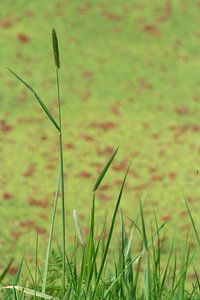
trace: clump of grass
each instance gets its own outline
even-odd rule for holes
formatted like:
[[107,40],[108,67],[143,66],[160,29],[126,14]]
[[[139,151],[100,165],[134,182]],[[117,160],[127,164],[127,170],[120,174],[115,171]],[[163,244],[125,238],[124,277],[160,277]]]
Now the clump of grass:
[[[129,218],[130,224],[129,230],[126,229],[123,213],[120,209],[120,205],[126,181],[131,164],[127,168],[116,202],[110,225],[107,230],[105,222],[99,232],[95,228],[95,212],[96,192],[109,169],[118,151],[118,147],[114,152],[97,179],[93,189],[93,193],[89,232],[87,236],[83,236],[81,225],[76,210],[73,214],[78,236],[75,240],[73,249],[70,255],[66,252],[66,236],[65,191],[63,145],[61,103],[59,80],[60,63],[58,41],[56,33],[53,28],[52,33],[52,41],[56,72],[58,107],[58,122],[52,115],[44,103],[32,87],[13,71],[9,69],[13,75],[31,91],[59,134],[60,150],[60,158],[58,175],[48,243],[44,267],[40,268],[38,264],[38,235],[36,239],[35,262],[35,271],[33,275],[25,259],[21,260],[17,273],[11,285],[2,287],[2,299],[25,299],[29,298],[36,299],[68,299],[72,300],[85,299],[91,300],[98,299],[127,299],[131,300],[142,299],[148,300],[173,299],[200,299],[200,282],[195,268],[196,277],[192,283],[192,288],[187,289],[187,276],[188,270],[192,265],[193,258],[196,253],[192,251],[186,241],[185,255],[182,259],[181,266],[177,268],[178,257],[173,242],[165,262],[162,258],[161,235],[165,223],[159,225],[155,214],[155,229],[149,234],[143,211],[143,204],[139,204],[139,213],[135,219]],[[62,237],[56,250],[51,248],[52,243],[55,221],[58,200],[60,189],[62,208]],[[121,233],[118,243],[120,247],[109,256],[111,242],[118,214],[120,219]],[[199,235],[191,211],[186,201],[188,213],[198,243],[199,245]],[[12,259],[0,275],[0,283],[1,285],[12,263]],[[28,281],[21,279],[22,270],[25,265],[30,277]],[[136,233],[140,234],[140,250],[134,251]]]

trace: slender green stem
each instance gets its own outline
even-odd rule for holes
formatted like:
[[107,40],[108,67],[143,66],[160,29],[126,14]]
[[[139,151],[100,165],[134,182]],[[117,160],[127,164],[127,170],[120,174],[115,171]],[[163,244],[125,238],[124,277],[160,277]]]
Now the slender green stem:
[[54,201],[54,205],[53,209],[51,225],[49,238],[48,243],[46,256],[45,263],[43,278],[42,291],[44,293],[46,292],[47,278],[49,263],[51,248],[52,241],[54,229],[55,220],[57,207],[57,203],[60,187],[60,183],[61,173],[59,168],[59,172],[56,187],[56,191]]
[[57,88],[58,103],[59,117],[59,125],[60,131],[59,131],[60,151],[60,160],[61,180],[61,184],[62,204],[62,252],[63,258],[62,256],[63,272],[63,288],[65,291],[65,255],[66,251],[65,250],[66,246],[65,237],[65,201],[64,182],[64,167],[63,150],[63,146],[62,129],[62,125],[61,106],[60,88],[59,81],[59,77],[58,68],[56,68],[56,72]]

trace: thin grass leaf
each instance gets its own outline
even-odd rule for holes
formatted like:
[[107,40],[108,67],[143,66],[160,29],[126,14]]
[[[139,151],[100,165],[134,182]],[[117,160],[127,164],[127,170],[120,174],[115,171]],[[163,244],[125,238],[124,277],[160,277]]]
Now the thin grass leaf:
[[12,258],[7,265],[3,271],[0,276],[0,284],[2,282],[9,270],[9,269],[11,266],[14,260],[14,258]]
[[36,300],[37,283],[38,277],[38,232],[36,236],[36,240],[35,255],[35,283],[34,288],[35,292],[34,299]]
[[[131,163],[130,163],[125,174],[120,191],[116,204],[115,209],[113,215],[111,224],[105,249],[101,263],[97,279],[95,288],[91,299],[93,300],[95,297],[99,283],[102,273],[104,268],[105,262],[110,244],[111,239],[113,231],[116,218],[117,213],[121,199],[123,193],[124,187],[128,173],[129,169],[130,169]],[[119,149],[117,147],[117,149],[113,155],[116,155],[116,151]],[[113,157],[114,159],[114,156]],[[97,186],[98,188],[98,185]]]
[[111,164],[118,151],[119,147],[118,145],[117,149],[116,149],[107,163],[100,174],[94,186],[93,191],[94,193],[97,190],[107,171]]
[[199,292],[200,290],[200,282],[199,277],[195,268],[196,267],[193,267],[195,274],[198,288]]
[[47,107],[41,99],[37,94],[33,88],[27,83],[18,75],[12,70],[9,68],[7,69],[21,82],[32,92],[42,108],[45,112],[51,121],[58,131],[60,131],[60,128],[57,123],[55,119],[48,109]]
[[30,277],[32,281],[33,286],[34,284],[34,279],[31,271],[28,265],[26,260],[24,260],[25,265],[28,271]]
[[53,236],[55,220],[56,213],[57,207],[58,195],[59,197],[60,184],[61,176],[60,171],[59,169],[58,179],[57,177],[56,191],[54,199],[54,204],[52,216],[50,232],[47,249],[45,263],[44,271],[43,275],[42,292],[45,293],[46,291],[47,277],[48,273],[48,269],[50,256],[52,240]]
[[94,240],[94,234],[95,218],[94,213],[95,215],[95,202],[96,204],[95,192],[93,192],[93,197],[91,213],[91,219],[90,230],[89,234],[88,239],[86,250],[86,257],[85,264],[86,262],[85,269],[85,273],[87,274],[83,274],[86,276],[86,280],[89,281],[90,273],[90,272],[92,268],[94,255],[95,251]]
[[95,250],[94,248],[94,252],[93,259],[91,267],[89,277],[88,275],[87,291],[88,293],[90,283],[92,279],[94,273],[95,275],[95,279],[97,279],[97,268],[96,264],[97,256],[99,252],[100,244],[102,240],[102,237],[104,233],[105,229],[105,222],[100,235],[99,238],[96,248]]
[[44,299],[49,300],[59,300],[59,298],[46,294],[42,293],[43,292],[38,292],[32,289],[21,287],[23,286],[6,286],[2,288],[4,289],[8,289],[22,292],[27,295],[34,296]]
[[[124,263],[123,261],[124,266],[126,266],[132,261],[132,257],[130,249],[130,245],[126,230],[125,226],[124,221],[123,215],[121,210],[120,209],[120,214],[122,233],[123,251]],[[132,291],[133,283],[133,270],[131,265],[130,267],[127,271],[125,275],[126,275],[125,283],[126,281],[129,285]],[[132,292],[131,293],[132,295]]]
[[185,204],[190,218],[192,225],[192,226],[194,230],[195,235],[199,245],[200,247],[200,238],[195,224],[191,211],[187,203],[186,199],[183,200],[185,200]]
[[173,241],[170,249],[170,252],[168,256],[168,258],[164,272],[162,280],[160,286],[160,290],[159,297],[161,297],[161,294],[164,289],[165,284],[167,276],[169,269],[170,262],[172,257],[172,251],[174,246],[174,242]]
[[17,273],[14,278],[13,283],[13,285],[17,285],[17,284],[19,281],[20,276],[22,269],[24,261],[24,256],[21,260],[20,265],[19,263],[19,267]]

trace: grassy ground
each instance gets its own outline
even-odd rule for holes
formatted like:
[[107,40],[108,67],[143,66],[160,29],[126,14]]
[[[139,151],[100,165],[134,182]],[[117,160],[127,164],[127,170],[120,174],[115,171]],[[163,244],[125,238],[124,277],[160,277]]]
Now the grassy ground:
[[[55,115],[57,111],[54,68],[51,56],[50,28],[55,27],[58,33],[60,42],[62,66],[60,73],[62,97],[64,102],[63,115],[66,181],[67,240],[73,239],[74,234],[72,211],[75,207],[81,216],[85,232],[87,232],[88,216],[92,197],[91,190],[99,172],[116,146],[120,146],[119,154],[97,196],[98,221],[112,210],[118,192],[121,180],[130,159],[134,159],[127,182],[127,187],[121,204],[125,214],[131,217],[135,215],[140,197],[147,198],[144,212],[147,223],[152,215],[152,205],[162,221],[169,221],[167,227],[166,248],[170,248],[170,242],[175,236],[180,242],[180,249],[190,227],[182,197],[188,197],[195,218],[199,217],[199,176],[197,172],[200,152],[199,133],[199,104],[200,98],[199,81],[200,75],[198,15],[199,2],[194,0],[191,5],[184,1],[154,1],[154,5],[148,1],[90,1],[83,3],[79,1],[45,1],[41,2],[9,1],[0,5],[1,61],[0,106],[1,171],[0,175],[1,218],[0,256],[5,262],[12,256],[21,257],[22,253],[32,254],[35,241],[35,229],[42,235],[41,254],[44,250],[54,193],[59,154],[58,137],[30,94],[9,74],[6,68],[10,67],[29,81]],[[57,232],[61,232],[58,223]]]

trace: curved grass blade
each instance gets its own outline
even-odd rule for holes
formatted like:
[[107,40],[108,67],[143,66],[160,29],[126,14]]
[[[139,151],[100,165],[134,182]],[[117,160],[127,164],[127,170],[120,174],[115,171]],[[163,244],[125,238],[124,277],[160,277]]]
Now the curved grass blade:
[[183,200],[185,200],[185,204],[190,218],[194,232],[199,245],[200,247],[200,238],[196,227],[195,222],[192,215],[191,211],[187,203],[186,199]]
[[34,296],[44,299],[49,300],[58,300],[60,299],[53,296],[47,294],[41,293],[43,292],[38,292],[34,290],[27,288],[25,288],[21,286],[6,286],[2,288],[5,289],[16,290],[22,292],[27,295]]
[[7,69],[21,82],[33,93],[40,105],[43,109],[51,121],[58,131],[60,131],[60,128],[56,121],[52,115],[49,111],[48,109],[41,99],[37,94],[33,88],[27,83],[18,75],[12,70],[9,68]]
[[93,191],[94,193],[97,190],[107,171],[111,164],[118,151],[119,147],[120,146],[118,146],[114,153],[112,155],[110,159],[107,163],[102,171],[99,176],[94,186]]
[[2,282],[6,275],[8,271],[14,260],[14,258],[12,258],[7,265],[3,271],[0,276],[0,284]]

